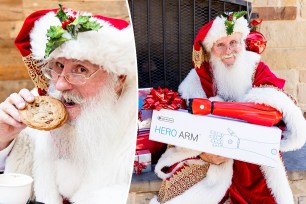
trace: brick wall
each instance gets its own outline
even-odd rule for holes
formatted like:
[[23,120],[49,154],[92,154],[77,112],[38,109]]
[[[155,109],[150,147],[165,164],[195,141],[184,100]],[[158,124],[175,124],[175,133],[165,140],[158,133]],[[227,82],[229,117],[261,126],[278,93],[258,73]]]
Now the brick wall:
[[260,18],[264,19],[260,29],[260,30],[266,37],[268,42],[265,50],[262,55],[262,60],[271,67],[276,75],[280,77],[284,78],[288,81],[285,86],[285,90],[297,99],[299,105],[305,113],[306,111],[306,36],[305,38],[306,30],[306,0],[252,0],[253,12],[258,13]]
[[[17,92],[22,88],[33,89],[33,84],[30,80],[18,50],[14,45],[14,40],[22,26],[24,20],[28,15],[37,10],[53,8],[57,8],[59,1],[51,0],[1,0],[0,9],[0,26],[1,30],[0,35],[0,102],[4,100],[10,93]],[[125,0],[64,0],[59,2],[67,7],[77,10],[90,12],[94,14],[99,14],[111,17],[120,18],[127,20],[129,20],[127,6]]]

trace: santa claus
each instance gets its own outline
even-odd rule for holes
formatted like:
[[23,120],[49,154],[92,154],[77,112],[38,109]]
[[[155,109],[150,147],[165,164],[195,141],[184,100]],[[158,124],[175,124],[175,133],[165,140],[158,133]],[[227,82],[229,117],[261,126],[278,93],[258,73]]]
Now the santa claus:
[[[301,110],[296,105],[294,100],[283,91],[284,80],[276,77],[260,59],[260,55],[246,50],[245,42],[250,30],[242,12],[238,12],[218,17],[203,26],[199,31],[194,43],[193,52],[193,63],[195,68],[191,70],[179,87],[179,91],[184,99],[201,98],[207,98],[211,101],[240,102],[251,102],[268,105],[277,109],[284,115],[282,120],[285,125],[282,134],[282,139],[280,143],[280,150],[284,152],[300,149],[304,144],[306,137],[306,123]],[[280,155],[275,168],[257,165],[210,154],[179,147],[170,147],[162,156],[156,166],[155,172],[163,181],[159,194],[151,200],[151,203],[207,203],[211,204],[223,203],[229,199],[233,203],[239,204],[254,203],[271,203],[285,204],[294,203],[292,193],[288,181],[283,161]]]
[[[74,203],[78,204],[99,203],[126,203],[132,171],[134,156],[136,133],[137,97],[135,48],[132,28],[126,21],[107,17],[74,11],[60,7],[60,9],[44,10],[33,13],[26,20],[15,42],[23,57],[24,61],[37,88],[34,92],[23,88],[19,93],[12,93],[0,106],[0,163],[5,172],[21,173],[30,175],[34,178],[33,201],[47,204]],[[56,97],[62,101],[68,113],[68,122],[61,127],[50,131],[42,131],[29,128],[21,122],[18,110],[25,107],[26,102],[32,102],[38,89],[38,94],[47,94]]]

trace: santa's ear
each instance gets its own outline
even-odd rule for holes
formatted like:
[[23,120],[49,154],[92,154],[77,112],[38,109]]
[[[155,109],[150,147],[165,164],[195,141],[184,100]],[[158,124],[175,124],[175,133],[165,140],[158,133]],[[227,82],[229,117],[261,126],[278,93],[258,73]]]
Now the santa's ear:
[[119,77],[118,75],[118,80],[116,85],[115,90],[118,95],[121,95],[122,90],[127,76],[125,75],[120,75]]

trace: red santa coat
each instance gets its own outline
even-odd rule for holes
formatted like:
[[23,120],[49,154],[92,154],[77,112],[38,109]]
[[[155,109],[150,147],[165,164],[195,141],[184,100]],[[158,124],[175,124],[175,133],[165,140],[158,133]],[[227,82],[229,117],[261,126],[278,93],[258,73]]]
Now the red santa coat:
[[[284,165],[280,156],[276,169],[264,166],[260,166],[239,161],[230,160],[220,165],[210,165],[206,177],[180,195],[167,202],[168,203],[221,203],[229,197],[232,203],[283,203],[285,204],[294,203],[292,193],[288,181]],[[276,77],[264,63],[259,61],[261,56],[251,52],[246,52],[247,63],[249,68],[253,69],[252,86],[242,97],[241,101],[246,102],[252,102],[264,104],[274,107],[283,113],[283,120],[287,128],[283,133],[283,137],[280,148],[281,151],[289,151],[298,149],[304,145],[306,137],[306,123],[301,111],[290,97],[282,91],[285,81]],[[213,85],[213,78],[210,66],[206,63],[204,68],[192,70],[181,84],[179,90],[183,98],[187,99],[192,98],[208,98],[215,97],[217,93]],[[179,147],[174,147],[167,150],[161,158],[156,166],[155,171],[160,178],[166,179],[172,176],[175,171],[165,173],[161,170],[166,166],[171,166],[188,158],[194,157],[200,154],[200,152]],[[155,197],[150,203],[159,203]],[[201,160],[196,162],[200,164]]]

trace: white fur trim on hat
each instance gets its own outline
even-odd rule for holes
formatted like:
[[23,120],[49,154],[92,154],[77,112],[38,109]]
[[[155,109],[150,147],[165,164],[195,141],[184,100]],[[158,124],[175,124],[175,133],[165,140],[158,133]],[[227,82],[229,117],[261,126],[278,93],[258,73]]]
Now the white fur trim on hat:
[[[213,23],[211,28],[208,32],[205,38],[202,43],[207,51],[210,51],[212,48],[214,43],[220,38],[228,36],[226,32],[225,22],[226,18],[217,16]],[[245,40],[248,35],[250,31],[250,27],[249,29],[247,20],[243,17],[241,17],[237,19],[235,23],[233,33],[241,33],[242,35],[242,40]]]
[[54,58],[63,57],[70,59],[87,60],[94,64],[100,65],[102,67],[106,70],[119,75],[123,74],[126,75],[136,75],[136,54],[133,30],[130,25],[124,29],[120,30],[112,26],[109,22],[93,17],[90,20],[97,21],[103,27],[96,31],[88,31],[79,33],[76,40],[73,39],[66,42],[54,50],[47,59],[44,58],[47,40],[46,34],[51,25],[56,26],[62,25],[61,24],[60,20],[56,17],[54,12],[50,12],[35,22],[35,25],[30,34],[30,41],[32,54],[35,59],[39,59],[49,60]]

